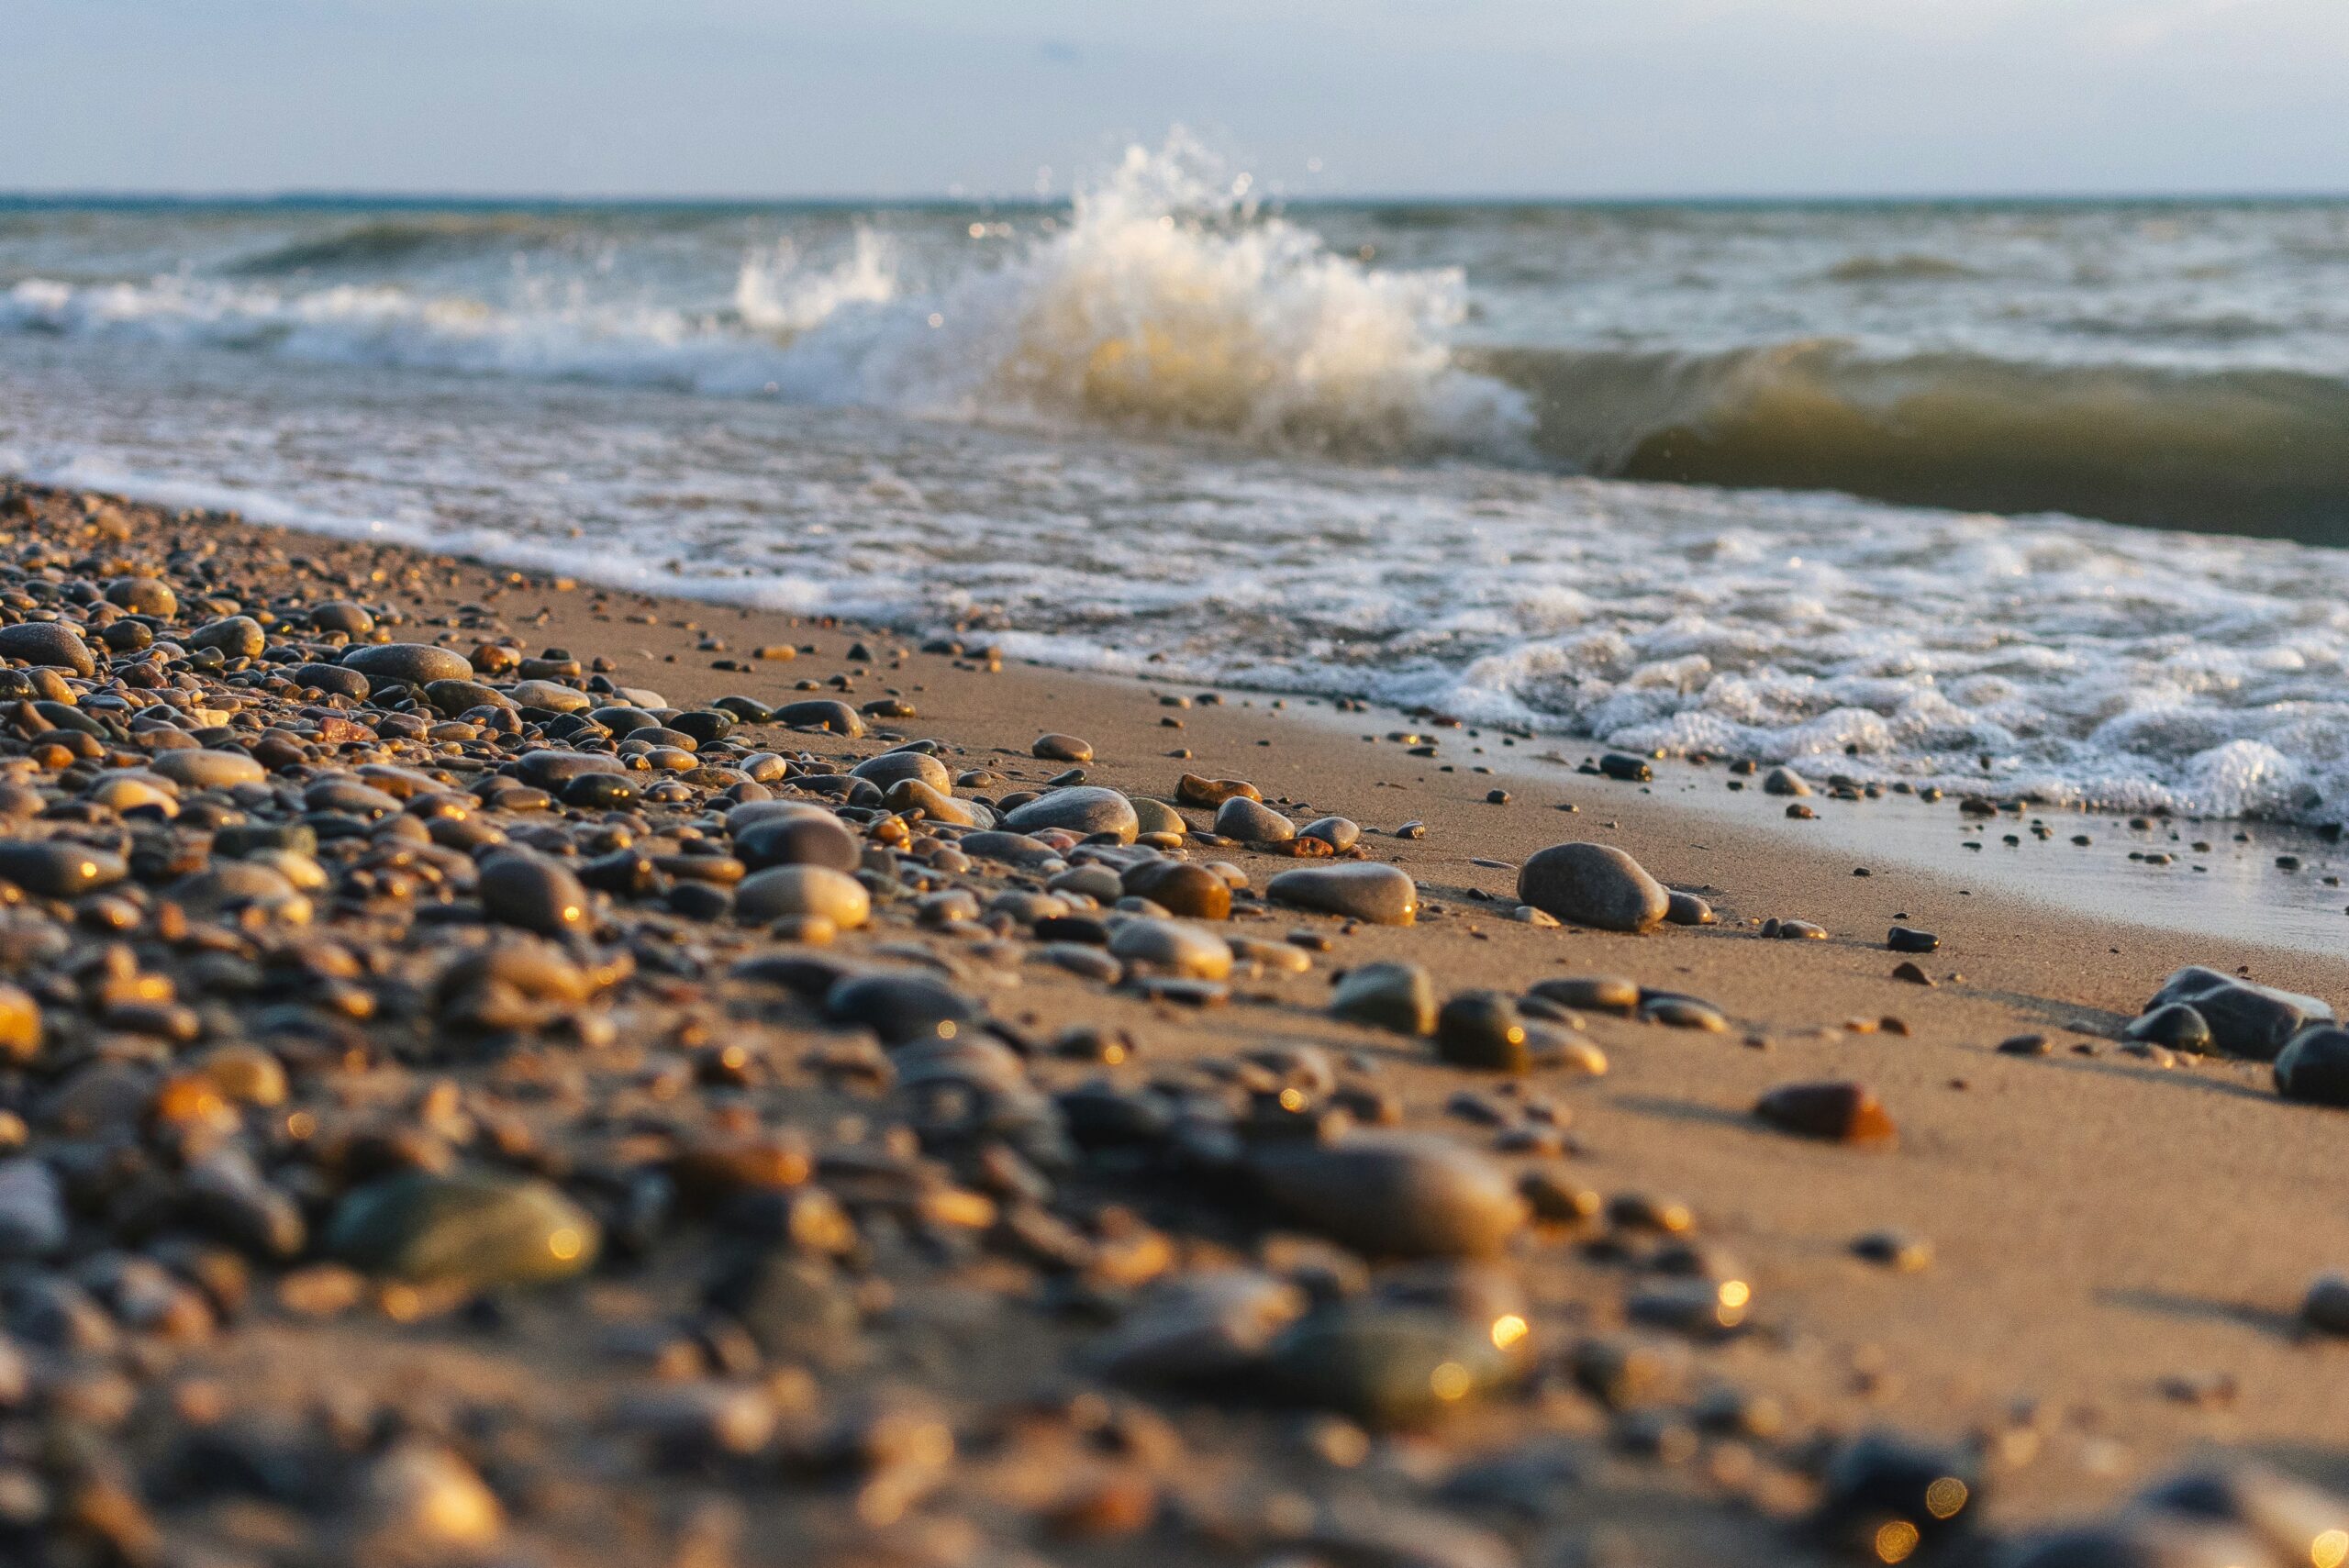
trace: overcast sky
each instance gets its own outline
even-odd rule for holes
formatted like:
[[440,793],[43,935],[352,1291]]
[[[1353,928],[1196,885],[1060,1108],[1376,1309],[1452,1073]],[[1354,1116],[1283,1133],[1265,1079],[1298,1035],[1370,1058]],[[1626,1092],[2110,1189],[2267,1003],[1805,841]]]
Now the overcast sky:
[[829,195],[1030,192],[1048,167],[1056,190],[1132,139],[1155,141],[1179,122],[1264,180],[1296,194],[1710,195],[2349,191],[2349,0],[1177,0],[1172,5],[1096,0],[9,0],[0,31],[10,89],[0,120],[0,188],[220,191],[313,189],[484,194]]

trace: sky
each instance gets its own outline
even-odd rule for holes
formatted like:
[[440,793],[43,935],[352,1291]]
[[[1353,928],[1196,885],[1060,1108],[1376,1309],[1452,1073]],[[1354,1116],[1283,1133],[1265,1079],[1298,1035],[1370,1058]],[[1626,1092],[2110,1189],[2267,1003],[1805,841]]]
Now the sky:
[[1175,6],[1069,0],[11,0],[0,27],[12,87],[0,128],[0,189],[221,193],[312,190],[473,195],[819,196],[1055,194],[1125,146],[1184,125],[1269,187],[1294,195],[1732,196],[2349,191],[2349,0],[1182,0]]

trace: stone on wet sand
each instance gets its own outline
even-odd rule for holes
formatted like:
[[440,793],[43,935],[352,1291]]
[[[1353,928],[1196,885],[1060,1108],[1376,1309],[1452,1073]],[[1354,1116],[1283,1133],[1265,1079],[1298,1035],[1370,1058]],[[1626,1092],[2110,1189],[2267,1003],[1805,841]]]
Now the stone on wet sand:
[[1265,884],[1265,895],[1275,902],[1379,925],[1402,926],[1414,923],[1419,905],[1419,889],[1409,875],[1397,866],[1365,861],[1300,868],[1278,873]]
[[885,791],[902,780],[917,780],[941,795],[952,794],[952,776],[942,762],[926,751],[898,751],[881,753],[859,762],[849,770],[850,776],[866,779]]
[[2288,1100],[2336,1106],[2349,1106],[2349,1031],[2332,1025],[2317,1025],[2297,1033],[2276,1058],[2272,1072],[2278,1095]]
[[1221,921],[1230,917],[1232,903],[1230,884],[1202,865],[1182,861],[1153,860],[1140,862],[1124,872],[1119,888],[1119,895],[1130,895],[1145,898],[1176,917]]
[[1790,1084],[1771,1090],[1755,1104],[1754,1114],[1762,1121],[1790,1133],[1828,1141],[1887,1148],[1898,1140],[1895,1125],[1872,1091],[1861,1084],[1846,1081]]
[[862,738],[865,732],[865,727],[857,710],[846,703],[834,699],[810,699],[787,703],[773,711],[772,722],[795,729],[822,729],[851,739]]
[[1479,1071],[1522,1073],[1531,1067],[1528,1025],[1509,997],[1496,992],[1479,991],[1459,994],[1444,1003],[1438,1016],[1435,1033],[1438,1057],[1453,1065]]
[[149,770],[188,790],[232,788],[237,785],[262,783],[268,776],[266,770],[246,751],[198,748],[163,751],[148,763]]
[[478,1173],[437,1175],[413,1170],[357,1189],[340,1200],[326,1236],[328,1249],[342,1261],[367,1272],[420,1284],[457,1284],[474,1289],[547,1283],[577,1274],[594,1263],[601,1237],[596,1220],[550,1183],[535,1178]]
[[1369,1255],[1407,1257],[1481,1256],[1497,1251],[1526,1222],[1526,1207],[1507,1170],[1486,1156],[1429,1134],[1355,1132],[1330,1143],[1279,1140],[1253,1151],[1249,1164],[1269,1199],[1296,1221]]
[[1235,795],[1218,808],[1214,820],[1214,831],[1222,836],[1248,843],[1286,843],[1297,837],[1296,825],[1281,814],[1248,796]]
[[1173,919],[1141,917],[1122,920],[1111,933],[1109,953],[1130,965],[1139,965],[1157,973],[1188,979],[1220,981],[1230,975],[1233,962],[1230,947],[1218,935]]
[[1528,994],[1572,1009],[1629,1016],[1638,1011],[1642,1002],[1642,990],[1636,981],[1619,975],[1557,976],[1534,983]]
[[39,897],[73,898],[115,885],[128,876],[128,867],[120,856],[64,840],[0,840],[0,879]]
[[2213,1048],[2210,1028],[2199,1011],[2189,1003],[2168,1003],[2147,1012],[2124,1026],[2122,1038],[2168,1050],[2198,1054],[2209,1053]]
[[1124,843],[1131,843],[1140,832],[1140,822],[1132,804],[1120,793],[1105,787],[1081,785],[1051,791],[1005,815],[1000,826],[1008,832],[1029,834],[1054,828],[1083,837],[1107,832]]
[[1360,841],[1362,831],[1358,824],[1344,817],[1324,816],[1308,823],[1299,830],[1300,836],[1323,840],[1341,852],[1352,849]]
[[1668,893],[1668,905],[1664,918],[1666,923],[1687,927],[1711,926],[1717,923],[1717,917],[1708,902],[1696,895],[1675,890]]
[[1094,758],[1094,749],[1090,743],[1077,737],[1056,733],[1047,733],[1038,738],[1030,746],[1030,754],[1037,759],[1079,764],[1090,762]]
[[551,859],[537,853],[510,850],[492,854],[480,867],[480,889],[484,908],[491,919],[546,936],[561,936],[587,928],[592,922],[592,910],[586,891],[573,872]]
[[1521,901],[1569,923],[1629,933],[1645,933],[1664,922],[1670,906],[1669,894],[1629,854],[1614,846],[1572,841],[1544,849],[1526,861],[1519,873],[1518,895]]
[[1181,804],[1205,808],[1217,809],[1230,798],[1242,797],[1255,801],[1262,801],[1261,792],[1251,783],[1237,779],[1211,780],[1196,774],[1185,773],[1178,780],[1177,799]]
[[1761,787],[1765,794],[1776,796],[1807,796],[1812,794],[1810,786],[1801,776],[1791,769],[1782,765],[1773,768],[1765,776]]
[[83,678],[93,677],[97,667],[95,657],[75,629],[58,622],[30,621],[0,627],[0,658],[22,661],[29,665],[65,669]]
[[821,863],[776,864],[746,876],[734,889],[735,909],[743,919],[764,923],[783,917],[819,917],[840,930],[851,930],[863,926],[871,914],[871,896],[857,878]]
[[362,644],[348,651],[340,661],[343,665],[357,670],[373,683],[397,682],[420,688],[439,680],[471,680],[475,673],[470,662],[462,655],[445,648],[417,643]]
[[1333,992],[1328,1010],[1334,1016],[1401,1034],[1424,1035],[1433,1032],[1439,1013],[1433,985],[1425,969],[1414,964],[1381,962],[1361,965],[1343,973]]

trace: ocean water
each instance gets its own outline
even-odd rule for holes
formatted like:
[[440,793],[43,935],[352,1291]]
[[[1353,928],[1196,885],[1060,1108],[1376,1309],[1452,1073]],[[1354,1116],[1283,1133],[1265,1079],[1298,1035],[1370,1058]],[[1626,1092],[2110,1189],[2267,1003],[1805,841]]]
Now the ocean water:
[[919,634],[955,627],[1054,663],[1416,705],[1618,746],[1749,754],[1801,767],[2118,807],[2332,823],[2349,819],[2349,202],[1602,206],[1264,203],[1241,172],[1183,143],[1132,153],[1068,204],[747,206],[0,201],[0,469],[313,528],[373,532],[630,585],[875,618]]

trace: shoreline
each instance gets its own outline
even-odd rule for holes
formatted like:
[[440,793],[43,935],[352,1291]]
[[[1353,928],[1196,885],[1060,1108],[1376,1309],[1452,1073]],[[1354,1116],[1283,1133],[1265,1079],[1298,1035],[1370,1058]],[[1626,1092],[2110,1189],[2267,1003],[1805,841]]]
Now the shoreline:
[[[1064,767],[1027,754],[1039,734],[1083,736],[1088,784],[1171,797],[1179,773],[1248,780],[1295,820],[1337,812],[1362,823],[1366,861],[1399,864],[1419,886],[1420,922],[1397,929],[1249,907],[1232,929],[1269,940],[1305,926],[1327,941],[1301,975],[1266,970],[1199,1010],[1104,988],[1030,959],[1000,975],[903,901],[827,951],[924,948],[1032,1041],[1080,1026],[1132,1030],[1136,1062],[1030,1062],[1049,1091],[1235,1067],[1233,1051],[1318,1050],[1395,1098],[1404,1126],[1481,1148],[1513,1131],[1576,1188],[1694,1211],[1695,1279],[1729,1270],[1753,1292],[1751,1329],[1740,1336],[1668,1333],[1671,1391],[1612,1407],[1575,1391],[1574,1357],[1592,1343],[1645,1343],[1637,1302],[1685,1278],[1635,1227],[1531,1237],[1508,1254],[1544,1371],[1428,1433],[1343,1437],[1308,1415],[1146,1397],[1127,1421],[1168,1423],[1180,1462],[1052,1413],[1081,1459],[1034,1444],[1006,1409],[1074,1377],[1098,1399],[1085,1350],[1156,1280],[1078,1272],[1090,1295],[1064,1312],[1027,1256],[872,1218],[868,1266],[895,1303],[869,1319],[867,1372],[803,1371],[811,1429],[829,1430],[880,1384],[914,1388],[956,1430],[963,1456],[888,1519],[776,1481],[768,1444],[677,1477],[610,1461],[599,1495],[532,1508],[509,1486],[510,1537],[566,1563],[628,1560],[612,1511],[676,1523],[690,1496],[714,1500],[748,1563],[787,1542],[826,1561],[885,1548],[917,1561],[988,1561],[973,1541],[1108,1563],[1141,1546],[1166,1560],[1222,1563],[1344,1534],[1281,1521],[1373,1495],[1480,1533],[1406,1560],[1439,1564],[1583,1560],[1828,1562],[1792,1525],[1819,1499],[1817,1453],[1878,1427],[1972,1447],[1992,1529],[2007,1533],[2104,1507],[2205,1449],[2288,1460],[2333,1486],[2349,1477],[2328,1385],[2334,1358],[2294,1327],[2310,1280],[2349,1262],[2349,1218],[2329,1191],[2339,1113],[2278,1101],[2262,1062],[2125,1056],[2111,1037],[2175,968],[2199,962],[2324,998],[2349,997],[2349,955],[2240,938],[2132,901],[2130,882],[1987,876],[1899,840],[1926,834],[1923,806],[1812,800],[1820,821],[1788,826],[1753,788],[1731,801],[1721,771],[1664,767],[1644,790],[1524,754],[1558,744],[1450,728],[1436,758],[1386,740],[1397,717],[1237,693],[1211,705],[1156,684],[908,651],[888,631],[586,585],[412,550],[211,517],[167,523],[133,505],[120,550],[178,535],[210,542],[228,581],[279,571],[272,556],[317,556],[408,617],[395,636],[469,646],[507,628],[526,654],[558,646],[686,709],[721,697],[898,699],[916,715],[876,722],[1030,788]],[[404,1389],[495,1388],[534,1433],[604,1429],[614,1384],[646,1395],[754,1385],[784,1406],[784,1373],[644,1377],[596,1346],[672,1315],[708,1246],[685,1231],[573,1296],[518,1296],[486,1339],[455,1318],[406,1322],[377,1301],[315,1320],[274,1307],[184,1353],[234,1403],[295,1408],[328,1372],[396,1406]],[[1601,973],[1702,997],[1729,1021],[1718,1034],[1593,1015],[1583,1026],[1611,1068],[1596,1080],[1549,1068],[1500,1083],[1435,1062],[1426,1043],[1329,1018],[1330,974],[1378,961],[1425,965],[1442,995]],[[1666,884],[1709,899],[1720,923],[1634,936],[1514,921],[1516,869],[1546,844],[1585,839],[1621,847]],[[1351,1284],[1357,1262],[1200,1221],[1193,1191],[1122,1190],[1096,1174],[1174,1262],[1155,1272],[1283,1256]],[[1845,1078],[1868,1084],[1899,1126],[1898,1148],[1879,1152],[1787,1137],[1748,1113],[1776,1085]],[[677,1104],[826,1142],[892,1115],[884,1100],[774,1101],[701,1068]],[[1532,1453],[1554,1453],[1578,1479],[1480,1508],[1465,1478]],[[718,995],[720,968],[632,991],[612,1016],[634,1027]],[[788,1008],[740,999],[729,1018],[807,1051],[844,1045]],[[1931,1242],[1932,1266],[1906,1273],[1854,1258],[1854,1240],[1890,1227]],[[1896,980],[1884,933],[1896,922],[1937,932],[1929,988]],[[1700,1395],[1726,1384],[1776,1411],[1775,1426],[1708,1425]],[[760,730],[777,750],[868,757],[890,743]],[[2276,884],[2245,873],[2186,884],[2228,891],[2210,927]],[[1218,844],[1255,886],[1307,862]],[[497,1062],[442,1064],[466,1095],[496,1097]],[[210,1541],[236,1522],[218,1508],[170,1521]],[[1765,940],[1765,919],[1815,921],[1824,940]],[[2028,1032],[2054,1041],[2046,1056],[2000,1053],[1998,1042]],[[1554,1106],[1553,1137],[1518,1115],[1528,1098]],[[1130,1529],[1101,1496],[1152,1500]],[[364,1091],[393,1103],[421,1086],[405,1078]],[[1071,1473],[1128,1490],[1066,1496]],[[2082,814],[2050,814],[2054,855]],[[2144,925],[2093,913],[2097,902],[2162,919]],[[7,517],[0,532],[38,538],[38,521]],[[536,1068],[566,1084],[562,1048]],[[549,1436],[563,1469],[588,1461]],[[1401,1533],[1353,1550],[1400,1551]]]

